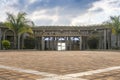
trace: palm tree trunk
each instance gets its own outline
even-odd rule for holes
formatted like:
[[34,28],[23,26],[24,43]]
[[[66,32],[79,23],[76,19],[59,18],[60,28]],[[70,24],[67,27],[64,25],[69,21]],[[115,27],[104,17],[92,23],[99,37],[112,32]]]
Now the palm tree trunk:
[[17,49],[17,45],[19,45],[17,43],[18,37],[17,33],[15,33],[14,38],[14,48]]
[[22,34],[22,38],[21,49],[24,49],[24,36]]
[[18,51],[20,48],[20,35],[18,35],[18,37],[17,41],[18,45],[17,44]]
[[14,36],[14,49],[17,49],[17,36]]

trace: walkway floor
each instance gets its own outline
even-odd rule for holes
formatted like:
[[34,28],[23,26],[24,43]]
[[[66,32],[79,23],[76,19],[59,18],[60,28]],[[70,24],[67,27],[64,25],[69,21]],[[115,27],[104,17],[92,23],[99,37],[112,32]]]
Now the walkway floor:
[[[12,51],[8,52],[7,51],[3,52],[0,52],[0,65],[11,67],[11,68],[6,68],[0,67],[0,80],[116,80],[120,79],[120,69],[112,70],[105,72],[98,73],[90,75],[82,76],[76,76],[78,77],[70,76],[69,77],[66,75],[73,74],[80,73],[80,74],[84,72],[97,70],[102,69],[107,69],[105,68],[120,66],[120,52],[101,51]],[[38,71],[37,74],[34,74],[29,73],[29,69],[30,70]],[[21,73],[19,69],[23,69]],[[19,70],[14,70],[13,68],[15,68]],[[27,72],[23,72],[26,70],[28,70]],[[41,74],[38,75],[38,72],[39,73]]]

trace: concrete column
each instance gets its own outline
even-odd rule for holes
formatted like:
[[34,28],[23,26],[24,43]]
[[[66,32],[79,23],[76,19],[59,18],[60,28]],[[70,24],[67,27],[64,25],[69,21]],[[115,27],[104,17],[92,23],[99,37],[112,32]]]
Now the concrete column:
[[45,46],[44,36],[43,38],[42,36],[42,42],[41,40],[42,44],[41,42],[42,46],[42,50],[44,50]]
[[85,49],[84,42],[84,36],[82,36],[82,49],[84,50]]
[[68,43],[67,42],[67,37],[65,37],[65,41],[66,49],[67,50]]
[[101,37],[100,35],[99,42],[99,48],[97,49],[101,49],[102,45],[101,46],[102,42]]
[[49,38],[48,42],[49,46],[48,49],[49,51],[51,47],[50,46],[50,37],[47,38]]
[[55,50],[55,37],[53,37],[53,50]]
[[35,36],[35,49],[37,49],[37,38]]
[[[50,50],[52,50],[52,40],[51,40],[50,41]],[[51,38],[50,36],[50,40]]]
[[52,50],[54,50],[54,38],[53,36],[51,41],[52,45]]
[[68,48],[70,51],[70,37],[68,37]]
[[[48,51],[49,48],[49,40],[46,41],[46,47]],[[48,38],[48,37],[47,36],[47,38]]]
[[54,42],[53,40],[54,47],[53,45],[55,51],[56,49],[56,38],[54,36]]
[[83,50],[86,49],[86,45],[85,42],[86,44],[85,40],[86,42],[85,38],[86,40],[85,36],[82,36],[82,48]]
[[6,32],[4,32],[3,36],[3,40],[5,40],[6,34]]
[[69,50],[69,37],[67,37],[67,50]]
[[[52,45],[52,40],[50,40],[50,50],[52,50],[53,44]],[[51,38],[51,37],[50,36],[50,38]]]
[[[104,39],[101,40],[102,42],[102,49],[104,49]],[[104,38],[104,36],[102,37]]]
[[58,37],[56,37],[56,50],[58,50]]
[[109,29],[107,32],[107,39],[108,43],[107,41],[108,45],[107,43],[108,46],[108,49],[111,49],[111,34]]
[[107,35],[106,29],[104,29],[104,49],[106,49],[106,47]]
[[71,37],[69,37],[69,38],[70,50],[72,50],[72,44]]
[[56,37],[54,37],[54,50],[56,50]]
[[80,45],[80,50],[82,50],[82,36],[78,38],[80,38],[80,44],[79,47]]
[[40,51],[40,37],[38,37],[37,42],[38,48]]
[[75,50],[75,42],[74,38],[76,37],[73,37],[72,45],[72,49]]

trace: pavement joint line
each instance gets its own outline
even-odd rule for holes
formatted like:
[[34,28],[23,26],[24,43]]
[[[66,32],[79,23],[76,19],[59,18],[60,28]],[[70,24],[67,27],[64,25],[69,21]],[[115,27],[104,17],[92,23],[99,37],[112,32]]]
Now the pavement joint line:
[[116,66],[107,68],[94,70],[83,72],[71,74],[61,75],[54,74],[45,72],[40,72],[35,70],[25,69],[13,67],[2,65],[0,65],[0,68],[3,69],[11,70],[19,72],[27,73],[32,74],[44,76],[45,76],[48,78],[38,79],[35,80],[86,80],[88,79],[78,78],[79,77],[90,75],[101,73],[110,71],[115,70],[116,70],[120,69],[120,66]]
[[78,77],[82,77],[83,76],[96,74],[110,71],[115,70],[116,70],[120,69],[120,66],[114,66],[116,67],[112,67],[101,69],[100,69],[89,71],[77,73],[64,75],[62,76],[49,78],[39,79],[36,80],[88,80],[86,79],[81,78],[75,79]]
[[116,67],[112,67],[101,69],[100,69],[89,71],[77,73],[64,75],[66,77],[73,77],[73,78],[85,76],[90,75],[101,73],[110,71],[115,70],[116,70],[120,69],[120,66],[114,66]]
[[76,78],[68,77],[61,76],[57,77],[50,77],[52,78],[48,77],[50,78],[37,79],[35,80],[88,80],[86,79],[80,78]]
[[25,69],[13,67],[1,65],[0,64],[0,68],[14,71],[26,73],[31,74],[39,75],[49,77],[55,77],[59,75],[55,74],[44,72],[40,72],[35,70]]
[[13,67],[2,65],[0,65],[1,70],[2,69],[5,69],[14,71],[26,73],[38,75],[46,76],[48,78],[38,79],[36,80],[85,80],[87,79],[83,79],[79,78],[80,79],[76,78],[69,77],[62,75],[64,76],[60,75],[54,74],[44,72],[34,71],[36,70],[25,69]]

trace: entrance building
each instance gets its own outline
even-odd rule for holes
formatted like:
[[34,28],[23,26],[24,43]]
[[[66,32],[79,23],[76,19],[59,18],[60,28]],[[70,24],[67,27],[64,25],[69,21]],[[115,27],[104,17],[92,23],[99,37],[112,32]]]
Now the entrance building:
[[[111,46],[114,40],[110,40],[112,39],[111,36],[111,29],[104,26],[99,26],[95,25],[97,26],[44,26],[34,27],[32,28],[34,33],[35,43],[35,48],[33,49],[42,50],[83,50],[90,49],[89,44],[88,46],[88,42],[89,38],[94,36],[95,37],[98,39],[97,45],[97,49],[111,49]],[[4,27],[0,27],[0,49],[2,49],[1,41],[6,39],[10,41],[11,42],[11,46],[14,50],[16,43],[14,31],[7,29],[9,28]],[[21,35],[20,39],[21,41],[21,45],[20,45],[22,49],[22,46],[24,46],[24,43],[25,35]]]
[[[83,50],[90,49],[89,44],[88,46],[88,41],[90,37],[97,37],[98,40],[97,45],[97,49],[111,49],[112,45],[114,42],[115,41],[113,37],[110,36],[112,36],[111,31],[111,29],[104,26],[99,26],[95,25],[97,26],[44,26],[36,27],[32,28],[34,33],[35,44],[35,48],[33,49],[42,50]],[[15,49],[16,42],[15,35],[14,31],[7,29],[9,28],[4,27],[0,27],[0,49],[2,49],[2,43],[1,45],[2,40],[6,40],[5,39],[9,40],[11,44],[11,48],[14,49]],[[23,45],[24,47],[24,39],[26,38],[21,36],[20,38],[21,44],[20,42],[21,49]]]
[[88,43],[87,42],[89,38],[89,37],[94,36],[98,38],[98,42],[97,45],[98,43],[97,49],[111,49],[111,29],[103,26],[86,26],[88,27],[82,26],[84,27],[80,26],[42,26],[34,28],[33,28],[35,40],[36,40],[35,43],[36,41],[35,46],[36,44],[35,48],[39,50],[82,50],[89,49]]

